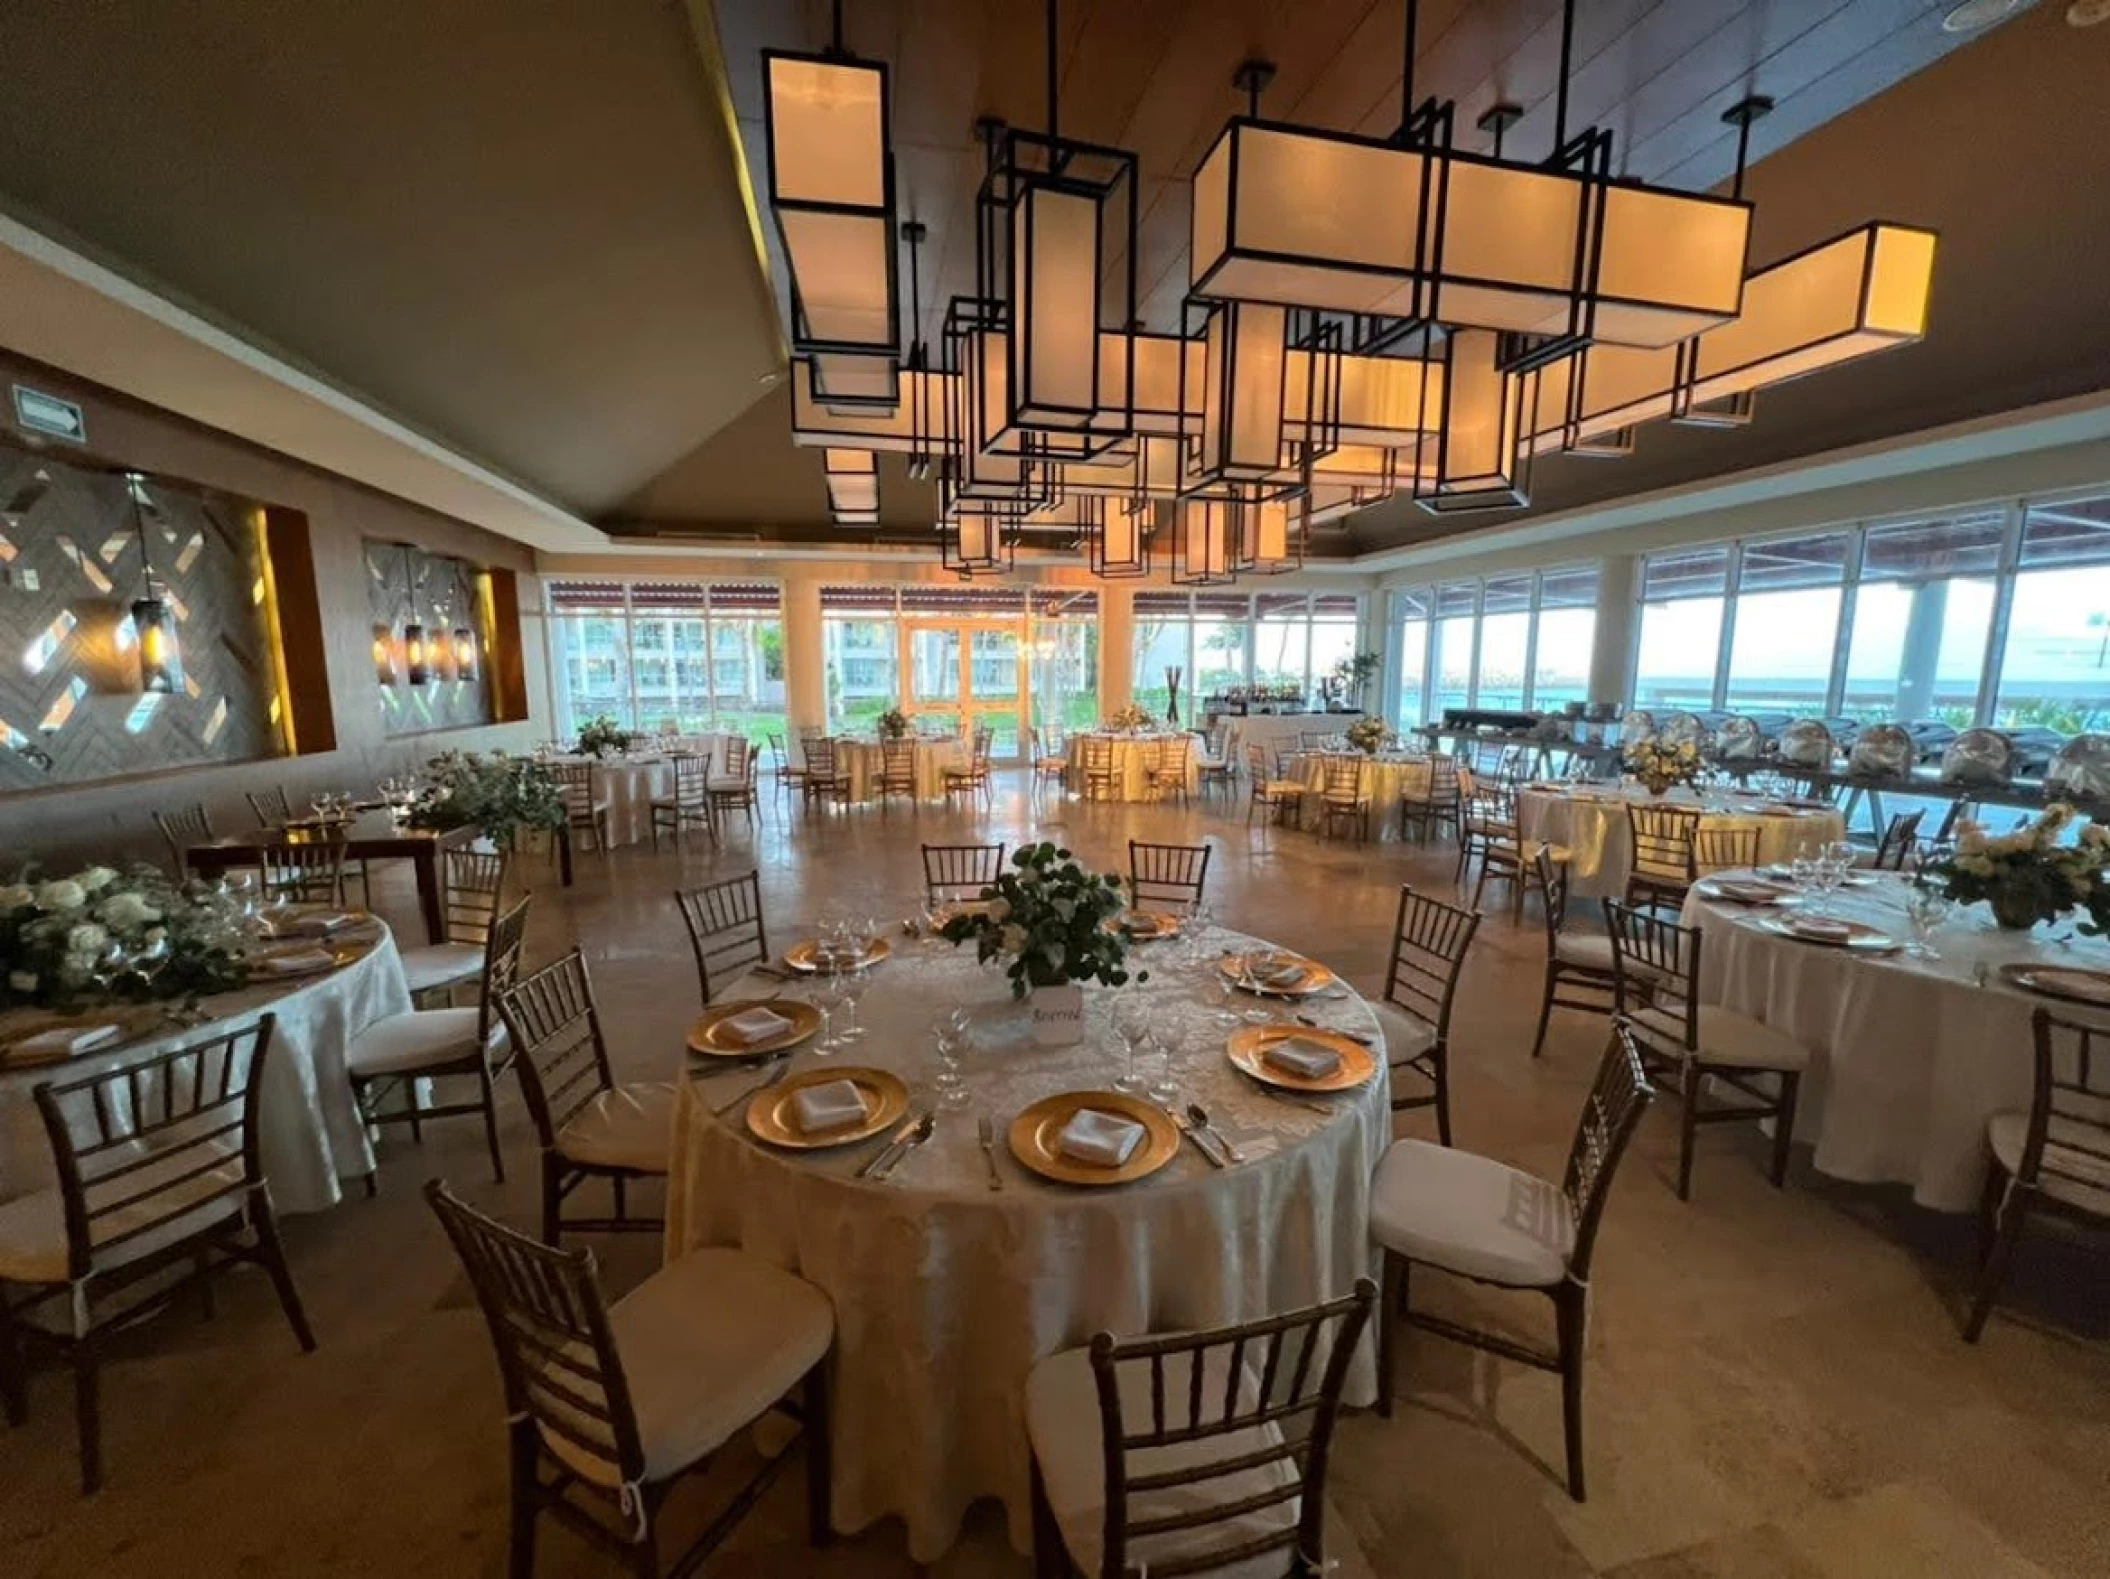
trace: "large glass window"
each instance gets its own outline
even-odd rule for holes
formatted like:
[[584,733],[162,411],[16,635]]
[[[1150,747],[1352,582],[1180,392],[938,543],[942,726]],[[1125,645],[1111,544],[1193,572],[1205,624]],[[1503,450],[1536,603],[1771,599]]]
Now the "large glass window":
[[1445,583],[1437,588],[1434,651],[1434,690],[1431,704],[1433,716],[1440,720],[1445,709],[1464,708],[1470,706],[1478,587],[1474,581]]
[[[1315,693],[1325,679],[1356,656],[1359,624],[1359,601],[1356,593],[1323,593],[1312,596],[1309,646],[1311,685]],[[1370,675],[1361,694],[1343,694],[1348,705],[1377,708],[1377,676]]]
[[2004,512],[1984,511],[1957,517],[1874,528],[1865,533],[1858,590],[1854,603],[1841,711],[1851,718],[1912,720],[1935,719],[1961,729],[1973,722],[1994,608]]
[[557,734],[570,738],[591,718],[607,715],[625,727],[649,734],[738,730],[757,742],[784,729],[785,708],[779,590],[774,583],[557,583],[549,588]]
[[1530,705],[1543,711],[1557,711],[1570,702],[1588,702],[1599,580],[1596,564],[1545,571],[1542,575],[1534,640]]
[[1309,633],[1308,595],[1302,593],[1262,593],[1255,596],[1253,683],[1303,693],[1308,689]]
[[1182,720],[1202,719],[1216,700],[1254,686],[1270,687],[1313,707],[1319,705],[1319,683],[1341,659],[1354,654],[1361,600],[1355,593],[1139,591],[1135,596],[1132,690],[1137,701],[1162,718],[1169,693],[1168,669],[1179,669]]
[[1134,600],[1134,638],[1131,683],[1133,698],[1157,717],[1164,718],[1169,700],[1172,670],[1180,670],[1182,689],[1191,696],[1195,664],[1190,645],[1192,631],[1190,595],[1183,593],[1138,592]]
[[2066,735],[2110,729],[2110,499],[2032,507],[2026,511],[2002,658],[1994,724],[2004,727],[2047,728]]
[[1392,593],[1392,616],[1396,632],[1394,644],[1399,659],[1393,726],[1403,732],[1427,722],[1426,696],[1430,615],[1433,607],[1433,593],[1423,588]]
[[1723,544],[1653,555],[1646,561],[1634,691],[1634,703],[1645,710],[1704,711],[1712,708],[1727,584],[1729,549]]
[[1738,713],[1800,716],[1826,713],[1850,537],[1842,531],[1795,538],[1754,541],[1745,545],[1740,559],[1725,707]]
[[1484,709],[1521,710],[1526,704],[1534,574],[1491,577],[1484,583],[1473,706]]

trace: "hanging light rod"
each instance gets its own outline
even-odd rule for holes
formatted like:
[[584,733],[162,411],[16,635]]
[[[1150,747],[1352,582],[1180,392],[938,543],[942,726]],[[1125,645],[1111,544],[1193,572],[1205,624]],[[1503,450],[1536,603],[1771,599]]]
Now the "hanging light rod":
[[1235,69],[1232,78],[1232,87],[1247,96],[1249,118],[1258,119],[1260,96],[1276,77],[1277,69],[1273,62],[1258,58],[1248,58]]
[[1722,114],[1722,121],[1737,128],[1737,150],[1732,197],[1741,200],[1747,167],[1751,126],[1775,109],[1775,101],[1769,96],[1753,94],[1741,99]]
[[1525,112],[1522,106],[1510,101],[1498,101],[1479,116],[1475,123],[1477,129],[1492,136],[1493,154],[1497,160],[1502,159],[1504,138],[1508,129],[1522,119]]

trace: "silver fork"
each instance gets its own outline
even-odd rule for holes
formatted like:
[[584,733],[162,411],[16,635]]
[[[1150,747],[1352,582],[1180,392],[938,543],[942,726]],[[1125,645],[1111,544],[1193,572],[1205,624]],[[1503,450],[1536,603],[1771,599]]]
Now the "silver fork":
[[986,1113],[978,1120],[978,1137],[986,1168],[988,1188],[993,1192],[1004,1189],[1004,1182],[995,1160],[995,1136],[993,1119]]
[[1221,1150],[1225,1158],[1232,1164],[1242,1164],[1244,1159],[1234,1143],[1220,1130],[1213,1126],[1205,1110],[1197,1103],[1189,1103],[1187,1112],[1200,1132],[1208,1136]]

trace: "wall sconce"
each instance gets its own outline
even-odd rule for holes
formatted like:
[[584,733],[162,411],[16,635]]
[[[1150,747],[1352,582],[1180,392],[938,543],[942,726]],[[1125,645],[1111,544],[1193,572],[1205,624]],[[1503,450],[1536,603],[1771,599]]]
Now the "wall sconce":
[[417,578],[411,545],[405,543],[403,547],[406,579],[405,584],[409,612],[403,629],[406,675],[409,684],[415,687],[427,685],[432,677],[432,659],[434,655],[427,642],[425,628],[417,615]]
[[373,655],[376,683],[384,687],[394,686],[398,680],[395,652],[395,641],[392,625],[377,622],[373,627]]
[[164,586],[153,578],[144,521],[144,479],[138,473],[126,473],[126,486],[131,499],[142,560],[143,595],[130,606],[138,644],[141,689],[143,693],[174,694],[182,690],[184,679],[176,620]]
[[473,632],[468,626],[455,627],[453,634],[453,650],[456,678],[467,683],[478,680],[478,658],[476,640]]

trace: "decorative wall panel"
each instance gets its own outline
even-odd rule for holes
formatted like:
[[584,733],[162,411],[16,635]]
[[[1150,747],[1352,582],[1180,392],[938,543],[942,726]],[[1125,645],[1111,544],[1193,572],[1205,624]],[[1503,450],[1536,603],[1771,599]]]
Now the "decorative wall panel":
[[[0,795],[198,764],[240,762],[282,753],[257,526],[261,508],[250,501],[149,477],[138,482],[0,443]],[[173,694],[143,693],[131,603],[145,592],[143,549],[176,617],[185,683]]]
[[[485,658],[489,632],[477,567],[403,544],[366,540],[364,550],[374,641],[375,682],[384,732],[393,736],[493,723]],[[407,637],[413,625],[422,636],[423,652],[413,654]]]

